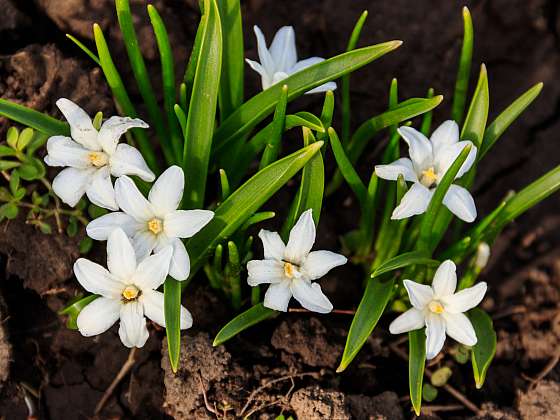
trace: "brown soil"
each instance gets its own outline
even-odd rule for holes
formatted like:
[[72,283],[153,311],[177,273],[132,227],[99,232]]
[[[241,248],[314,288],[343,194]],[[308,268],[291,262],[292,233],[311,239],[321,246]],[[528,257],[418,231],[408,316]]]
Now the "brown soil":
[[[518,189],[559,163],[557,137],[560,128],[559,23],[558,4],[552,0],[405,1],[401,0],[370,2],[363,0],[342,3],[332,0],[313,2],[253,0],[243,2],[247,56],[256,56],[251,26],[258,23],[269,37],[281,25],[292,24],[296,27],[300,56],[333,55],[344,49],[355,19],[364,8],[370,11],[360,45],[395,39],[406,41],[400,50],[356,73],[352,87],[354,126],[384,108],[390,79],[398,76],[401,97],[423,96],[430,85],[448,98],[435,114],[436,123],[448,115],[461,34],[460,6],[468,3],[475,23],[475,63],[486,62],[490,76],[491,118],[531,84],[544,80],[545,88],[539,99],[504,137],[481,167],[474,193],[481,216],[488,213],[508,189]],[[99,418],[206,418],[244,416],[267,419],[282,413],[306,420],[318,418],[397,419],[412,417],[408,394],[407,366],[390,347],[400,344],[385,332],[389,316],[385,318],[351,366],[342,375],[335,372],[351,317],[344,315],[313,316],[289,313],[249,330],[220,348],[211,347],[212,336],[233,314],[225,302],[199,279],[186,292],[184,304],[192,311],[196,326],[183,337],[181,363],[177,376],[170,371],[163,331],[152,325],[149,343],[135,355],[135,364],[110,396]],[[129,351],[120,344],[116,329],[93,339],[68,330],[56,312],[80,290],[70,270],[77,255],[77,241],[53,234],[45,237],[19,219],[0,224],[0,298],[0,377],[0,418],[17,419],[33,415],[50,420],[92,418],[96,406],[127,358]],[[497,354],[483,390],[475,390],[470,366],[457,364],[449,355],[434,360],[431,370],[444,365],[452,368],[451,386],[480,409],[477,415],[443,389],[435,402],[426,405],[425,418],[530,419],[557,419],[559,410],[560,368],[553,363],[560,358],[560,220],[556,195],[521,218],[495,244],[490,264],[482,277],[491,287],[483,306],[493,316],[499,339]],[[58,116],[54,101],[64,95],[91,112],[114,113],[114,106],[100,71],[63,35],[67,31],[91,44],[91,24],[96,20],[103,27],[125,80],[132,80],[110,0],[0,0],[0,40],[0,96]],[[180,75],[197,26],[197,0],[155,0],[168,26]],[[357,207],[348,189],[344,188],[326,201],[319,232],[319,247],[339,248],[338,236],[355,226]],[[362,280],[359,270],[348,265],[325,278],[321,284],[338,309],[354,309],[359,301]],[[155,86],[159,86],[159,60],[144,7],[145,1],[132,1],[140,41]],[[360,171],[365,178],[377,158],[373,144],[362,160]],[[320,97],[301,98],[294,107],[319,111]],[[247,70],[247,92],[257,92],[258,78]],[[271,201],[266,208],[285,210],[282,200]],[[538,382],[533,381],[546,367],[547,375]],[[103,260],[102,245],[92,253]],[[134,101],[139,96],[130,83]],[[0,135],[8,124],[1,120]]]

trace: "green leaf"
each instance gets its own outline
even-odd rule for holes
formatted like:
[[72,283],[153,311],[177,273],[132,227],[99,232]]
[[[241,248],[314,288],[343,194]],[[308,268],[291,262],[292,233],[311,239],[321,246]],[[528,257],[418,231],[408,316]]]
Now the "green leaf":
[[11,147],[3,145],[0,145],[0,157],[3,157],[16,156],[18,152]]
[[81,295],[72,300],[69,304],[59,311],[59,315],[67,315],[66,327],[73,330],[78,330],[77,322],[77,318],[82,309],[90,303],[99,297],[99,295],[93,295],[83,296]]
[[7,136],[7,144],[13,149],[17,149],[17,145],[19,137],[19,130],[15,127],[11,127],[8,129]]
[[280,97],[275,110],[271,128],[267,143],[262,155],[259,168],[261,169],[267,166],[276,160],[279,154],[281,138],[284,131],[288,92],[288,86],[284,85],[281,90]]
[[422,397],[424,401],[431,402],[435,400],[437,398],[438,392],[437,388],[428,383],[425,383],[422,388]]
[[187,105],[189,102],[190,104],[197,64],[199,59],[203,35],[206,27],[205,23],[206,17],[202,10],[202,2],[199,2],[201,9],[202,15],[198,26],[193,45],[185,73],[183,78],[184,82],[181,87],[180,101],[183,109],[187,111]]
[[[429,111],[425,113],[424,113],[422,117],[422,121],[420,131],[427,137],[429,137],[429,133],[431,132],[431,128],[433,116],[433,111]],[[429,88],[427,93],[426,98],[432,98],[434,95],[434,90],[433,88]]]
[[237,311],[241,306],[241,286],[240,275],[241,269],[240,258],[238,249],[236,245],[233,241],[228,241],[228,271],[227,275],[229,279],[231,293],[231,297],[232,307]]
[[449,367],[445,366],[444,366],[434,371],[430,379],[432,385],[437,387],[441,387],[445,385],[451,377],[452,375],[452,371]]
[[371,278],[375,278],[392,271],[412,265],[425,265],[434,266],[439,265],[439,261],[430,258],[425,251],[413,251],[401,254],[387,260],[372,272]]
[[68,124],[51,117],[45,114],[15,103],[0,98],[0,116],[4,117],[41,132],[50,136],[60,135],[69,136],[70,134],[70,128]]
[[92,124],[96,130],[100,130],[101,127],[103,122],[103,114],[100,110],[99,112],[97,112],[93,119]]
[[27,181],[31,181],[40,178],[40,172],[36,166],[31,163],[25,162],[27,163],[22,164],[18,169],[19,174],[21,178]]
[[485,65],[483,63],[481,66],[478,82],[461,132],[461,140],[471,140],[477,148],[481,147],[487,120],[489,107],[489,93],[487,73]]
[[259,212],[254,214],[250,217],[247,220],[239,230],[243,231],[247,229],[251,226],[253,225],[272,218],[276,216],[275,212],[269,211],[262,211],[264,212]]
[[184,208],[199,208],[203,205],[215,120],[216,106],[220,80],[222,45],[222,38],[220,18],[215,0],[204,0],[204,6],[205,16],[200,51],[195,74],[191,99],[188,113],[183,154],[183,168],[187,182],[183,199]]
[[272,317],[276,316],[278,312],[265,307],[261,302],[237,316],[223,327],[218,333],[214,339],[213,346],[217,346],[222,344],[236,335],[254,325]]
[[472,20],[469,9],[465,6],[462,11],[463,15],[464,29],[462,46],[459,64],[452,105],[451,118],[459,124],[462,122],[465,106],[469,82],[472,61],[473,45],[473,27]]
[[518,117],[536,98],[540,93],[543,87],[543,83],[538,83],[524,93],[511,104],[489,125],[485,131],[483,141],[477,157],[478,160],[482,159],[505,131]]
[[87,47],[80,41],[76,38],[70,34],[66,34],[66,37],[70,39],[73,42],[83,51],[98,65],[100,66],[101,64],[99,58]]
[[477,338],[477,343],[472,348],[472,358],[471,356],[474,377],[477,390],[483,386],[489,366],[495,355],[496,351],[497,339],[492,320],[489,315],[479,308],[476,308],[469,311],[469,317],[473,325]]
[[419,416],[421,411],[423,380],[426,358],[426,340],[425,329],[421,329],[409,332],[409,386],[411,402],[416,415]]
[[226,171],[224,169],[220,169],[219,172],[220,179],[221,193],[221,200],[223,201],[227,199],[231,193],[230,186]]
[[0,160],[0,171],[4,171],[15,168],[20,166],[20,164],[19,162],[3,160]]
[[283,85],[289,85],[288,101],[295,99],[308,91],[329,81],[336,79],[361,67],[395,49],[401,45],[402,41],[391,41],[385,43],[359,49],[333,57],[294,74],[265,90],[247,101],[229,116],[215,133],[214,140],[215,150],[218,150],[237,138],[247,133],[273,111],[280,96],[280,91]]
[[169,359],[171,367],[173,372],[176,373],[177,371],[180,355],[180,341],[181,337],[180,328],[181,296],[181,282],[175,280],[169,277],[165,280],[164,287],[164,310]]
[[10,178],[9,183],[10,190],[12,194],[12,195],[16,195],[17,192],[19,188],[20,182],[20,176],[18,172],[17,171],[13,171]]
[[90,237],[86,236],[80,241],[79,246],[79,253],[83,255],[89,253],[93,245],[93,241]]
[[0,208],[0,220],[4,218],[10,219],[14,219],[16,218],[18,214],[18,210],[19,210],[16,204],[12,202],[11,202],[1,205]]

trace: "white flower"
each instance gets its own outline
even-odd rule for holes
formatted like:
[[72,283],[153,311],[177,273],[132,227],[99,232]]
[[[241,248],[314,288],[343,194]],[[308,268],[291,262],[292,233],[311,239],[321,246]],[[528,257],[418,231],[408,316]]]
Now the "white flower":
[[[257,40],[258,54],[260,63],[246,59],[251,68],[261,75],[263,91],[264,90],[293,74],[325,60],[319,57],[312,57],[299,61],[297,57],[294,28],[290,26],[285,26],[279,29],[275,35],[269,50],[267,47],[266,41],[262,32],[259,27],[255,25],[254,30]],[[306,93],[318,93],[336,89],[336,82],[328,82],[309,91]]]
[[457,284],[456,265],[450,260],[446,260],[438,267],[431,287],[407,279],[403,282],[409,296],[412,308],[400,315],[390,324],[389,329],[393,335],[426,327],[426,356],[428,360],[433,359],[441,350],[445,342],[446,334],[455,340],[467,346],[474,346],[478,341],[473,327],[469,319],[464,313],[478,305],[486,294],[487,284],[483,282],[455,293]]
[[157,252],[169,245],[173,246],[173,253],[169,275],[179,281],[188,278],[190,271],[190,260],[184,244],[180,238],[188,238],[194,235],[208,223],[214,216],[213,211],[203,210],[178,210],[183,194],[184,186],[184,172],[179,166],[171,166],[159,176],[149,192],[148,199],[144,197],[130,177],[122,176],[115,183],[116,200],[122,212],[109,213],[98,218],[89,223],[86,228],[87,234],[95,240],[105,240],[114,229],[121,227],[131,239],[138,259],[143,259],[154,250]]
[[[150,256],[138,263],[132,245],[123,230],[117,229],[109,235],[107,246],[107,262],[108,270],[102,266],[84,258],[78,259],[74,265],[74,272],[80,284],[88,291],[101,296],[82,309],[77,318],[78,329],[83,336],[91,336],[103,333],[120,319],[119,336],[126,347],[143,347],[149,336],[146,324],[146,317],[165,328],[164,303],[164,294],[155,290],[164,282],[168,272],[172,251],[170,246],[163,248],[160,252]],[[185,329],[192,327],[192,316],[186,308],[181,307],[180,328]]]
[[[457,174],[456,179],[464,175],[472,166],[475,161],[477,150],[471,141],[459,141],[459,127],[454,121],[448,120],[436,129],[429,140],[420,132],[410,127],[404,126],[399,128],[398,132],[408,144],[410,158],[402,158],[388,165],[377,165],[374,170],[379,178],[390,180],[397,180],[399,175],[403,175],[404,179],[414,183],[401,200],[400,205],[396,207],[392,215],[392,219],[401,219],[424,213],[427,209],[436,187],[460,153],[467,145],[471,145],[471,151]],[[477,213],[474,201],[469,191],[460,186],[452,184],[443,200],[443,204],[458,217],[467,222],[471,222],[475,220]]]
[[60,199],[73,208],[85,193],[91,202],[99,206],[112,210],[118,210],[111,176],[136,175],[146,181],[152,182],[156,177],[149,168],[138,150],[126,144],[118,144],[120,137],[129,129],[134,127],[145,128],[149,126],[142,120],[113,116],[103,123],[99,130],[95,129],[91,120],[84,110],[68,99],[62,98],[55,102],[70,125],[71,137],[59,136],[53,136],[48,139],[47,146],[47,155],[44,160],[48,166],[68,167],[60,172],[53,181],[53,190]]
[[322,277],[333,268],[346,263],[347,259],[342,255],[327,251],[310,251],[315,241],[316,231],[311,208],[302,214],[290,233],[288,244],[284,244],[278,233],[262,230],[258,233],[264,248],[264,260],[250,260],[247,265],[248,275],[248,284],[253,287],[263,283],[271,283],[264,298],[264,306],[279,311],[287,311],[288,305],[292,295],[305,308],[311,311],[322,313],[329,313],[333,308],[331,303],[321,290],[320,286],[312,281]]

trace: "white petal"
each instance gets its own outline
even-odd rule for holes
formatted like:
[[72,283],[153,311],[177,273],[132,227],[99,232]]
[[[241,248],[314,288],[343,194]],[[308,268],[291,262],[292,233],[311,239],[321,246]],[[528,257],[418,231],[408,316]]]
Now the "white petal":
[[[143,294],[141,299],[144,307],[144,315],[160,326],[165,327],[164,302],[164,297],[163,293],[153,290],[146,290]],[[187,329],[191,327],[193,322],[190,312],[183,306],[181,306],[180,319],[180,329]]]
[[245,60],[253,70],[257,72],[262,77],[268,76],[263,66],[259,63],[255,61],[249,59],[245,59]]
[[298,265],[302,265],[311,249],[315,241],[316,234],[316,230],[312,214],[312,209],[308,209],[302,214],[294,226],[291,230],[285,252],[285,259],[290,262]]
[[276,66],[275,71],[284,71],[286,72],[296,64],[297,60],[297,57],[294,28],[290,26],[284,26],[277,31],[272,42],[269,50],[274,62]]
[[463,313],[477,306],[482,300],[487,290],[487,285],[485,282],[481,282],[472,287],[464,289],[452,295],[442,299],[445,307],[445,311],[451,313]]
[[421,311],[413,307],[403,313],[394,320],[392,322],[389,327],[389,331],[393,334],[398,334],[415,330],[425,327],[425,322],[424,317]]
[[176,238],[170,242],[173,247],[173,252],[170,264],[169,275],[176,280],[181,281],[185,280],[189,277],[190,273],[190,259],[185,246],[181,239]]
[[133,246],[123,230],[118,228],[109,233],[107,244],[107,266],[110,272],[122,281],[126,283],[130,280],[136,271],[137,267],[137,262]]
[[338,85],[334,82],[328,82],[308,91],[304,94],[312,94],[319,93],[336,90],[337,86]]
[[455,178],[457,179],[463,176],[472,166],[476,160],[477,148],[469,141],[461,141],[452,145],[444,147],[438,150],[434,157],[434,162],[439,176],[442,177],[467,145],[471,145],[471,149],[467,158],[459,170]]
[[456,122],[452,120],[447,120],[440,125],[432,134],[430,139],[434,153],[437,156],[439,150],[448,146],[455,144],[459,141],[459,128]]
[[56,104],[70,125],[71,133],[71,137],[89,150],[100,151],[101,147],[97,139],[98,135],[98,131],[94,127],[92,121],[85,111],[73,102],[65,98],[57,100]]
[[403,175],[405,181],[417,182],[418,180],[417,176],[413,167],[412,161],[407,158],[402,158],[397,160],[390,164],[384,165],[375,165],[375,171],[376,175],[380,178],[393,181],[397,180],[399,175]]
[[75,276],[83,288],[92,293],[101,295],[102,296],[115,299],[120,299],[123,288],[123,284],[105,268],[98,264],[84,258],[79,258],[74,264],[73,268]]
[[264,254],[264,259],[272,259],[280,261],[284,258],[284,253],[286,247],[280,236],[277,232],[272,232],[267,230],[261,229],[258,235],[261,240],[263,244]]
[[132,276],[132,282],[143,291],[148,289],[155,290],[164,282],[169,272],[170,263],[173,252],[173,248],[169,246],[156,253],[147,257],[139,263],[134,274]]
[[433,161],[432,146],[429,140],[420,132],[412,127],[403,126],[398,129],[398,131],[401,136],[407,143],[409,147],[409,154],[417,173],[432,166]]
[[440,315],[434,314],[429,314],[426,320],[426,359],[429,360],[433,359],[442,349],[445,341],[446,335],[446,331],[444,318]]
[[314,251],[309,253],[303,265],[303,268],[308,277],[312,280],[318,279],[322,277],[335,267],[346,264],[347,260],[346,256],[329,251],[322,251]]
[[265,283],[280,283],[286,279],[284,272],[284,265],[282,262],[275,260],[252,260],[247,263],[248,278],[247,281],[250,286],[256,286]]
[[261,64],[268,75],[272,75],[275,71],[275,64],[273,59],[268,49],[267,48],[266,41],[262,32],[259,27],[255,25],[253,28],[257,39],[257,45],[260,64]]
[[129,215],[123,212],[112,212],[101,216],[89,222],[86,228],[87,235],[94,240],[102,241],[106,240],[112,231],[117,228],[122,228],[128,236],[132,236],[137,228],[138,223]]
[[273,85],[285,79],[289,76],[288,73],[284,72],[275,72],[273,75],[270,85]]
[[148,198],[154,210],[159,217],[164,217],[166,214],[176,210],[179,206],[183,195],[184,185],[184,174],[182,169],[177,166],[171,166],[162,173],[155,182],[150,190]]
[[143,306],[138,300],[121,305],[120,313],[120,322],[119,335],[123,344],[127,347],[143,347],[149,336],[143,311]]
[[90,303],[81,310],[77,318],[77,323],[78,329],[82,335],[87,337],[100,334],[106,331],[119,319],[119,315],[121,303],[119,299],[114,299],[103,297],[99,297]]
[[424,213],[428,207],[434,192],[417,182],[415,182],[402,198],[400,203],[394,210],[392,214],[391,219],[397,220],[406,218]]
[[79,201],[84,195],[95,170],[93,169],[78,169],[70,167],[61,171],[54,179],[52,183],[53,191],[63,202],[71,207],[75,207]]
[[118,177],[125,175],[135,175],[148,182],[152,182],[155,178],[155,174],[150,169],[139,151],[135,148],[125,143],[120,143],[116,148],[114,154],[110,156],[109,165],[113,176]]
[[132,243],[136,254],[137,260],[143,260],[153,251],[156,246],[158,242],[156,236],[150,232],[145,230],[141,230],[136,232],[132,238]]
[[292,293],[290,289],[290,281],[287,280],[280,283],[271,284],[265,294],[263,305],[266,307],[274,310],[286,312],[288,307],[289,302],[292,296]]
[[106,166],[95,171],[86,190],[87,197],[92,203],[100,207],[115,211],[119,209],[116,201],[114,188],[110,176],[109,168]]
[[291,290],[294,298],[305,308],[311,311],[319,313],[328,313],[332,311],[333,307],[332,303],[329,300],[323,293],[319,284],[309,282],[301,278],[299,279],[293,279],[291,283]]
[[432,287],[434,291],[434,295],[436,299],[441,297],[448,296],[452,295],[455,291],[457,284],[456,265],[450,260],[446,260],[437,269],[432,283]]
[[114,153],[120,138],[125,132],[134,127],[141,128],[148,128],[148,124],[137,118],[123,117],[113,116],[103,123],[99,130],[98,139],[99,142],[104,151],[110,155]]
[[454,214],[462,220],[469,223],[475,221],[477,214],[476,206],[472,196],[468,190],[460,186],[452,184],[446,194],[443,200],[443,204]]
[[167,214],[164,219],[164,233],[170,237],[189,238],[193,236],[205,226],[214,216],[214,212],[207,210],[176,210]]
[[90,151],[68,137],[60,136],[51,136],[47,142],[47,152],[48,154],[45,158],[45,163],[50,166],[68,166],[81,169],[90,167],[91,163],[88,156]]
[[324,61],[326,59],[319,57],[309,57],[311,58],[304,59],[297,62],[289,71],[290,75],[298,72],[302,70]]
[[448,313],[442,313],[446,324],[446,331],[447,335],[462,344],[469,346],[474,346],[477,342],[477,337],[471,322],[468,317],[461,313],[454,314]]
[[430,286],[422,284],[409,280],[403,280],[403,284],[407,291],[411,304],[416,308],[420,310],[424,309],[429,302],[433,299],[433,290]]
[[144,197],[132,179],[126,176],[122,176],[116,180],[115,185],[116,200],[119,207],[126,213],[132,216],[137,222],[147,222],[152,219],[155,215],[148,200]]

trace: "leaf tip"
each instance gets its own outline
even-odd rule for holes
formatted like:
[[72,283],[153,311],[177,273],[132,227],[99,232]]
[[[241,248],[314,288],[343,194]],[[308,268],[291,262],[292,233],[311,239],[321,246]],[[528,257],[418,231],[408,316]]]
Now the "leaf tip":
[[346,366],[341,363],[339,367],[336,369],[336,373],[340,373],[344,371],[346,368]]
[[466,21],[468,18],[470,21],[471,16],[469,8],[465,5],[464,7],[463,5],[462,11],[463,17]]
[[438,96],[434,96],[433,98],[436,103],[439,104],[443,101],[444,97],[443,95],[436,95]]

